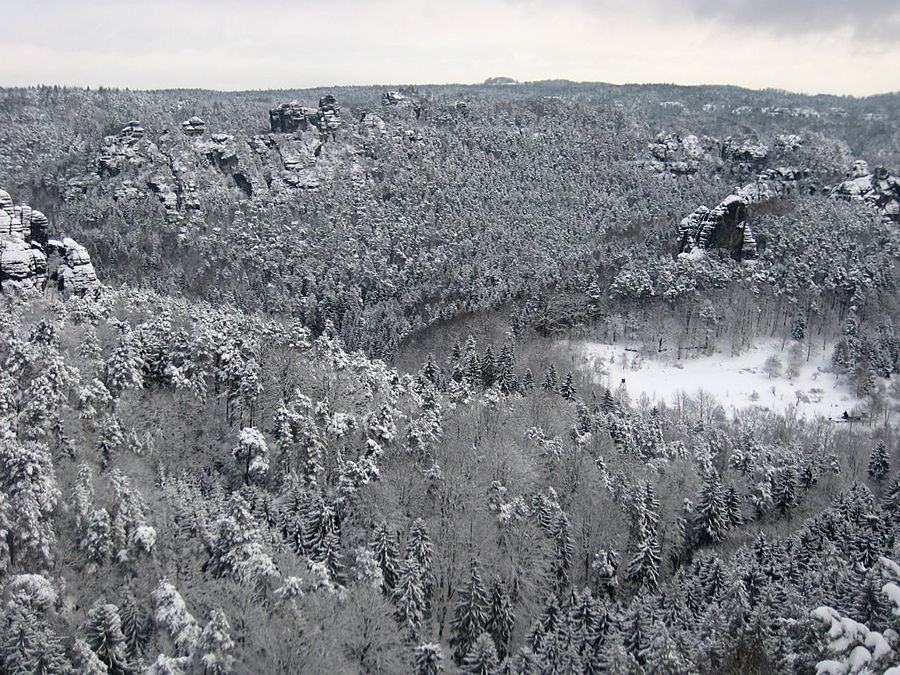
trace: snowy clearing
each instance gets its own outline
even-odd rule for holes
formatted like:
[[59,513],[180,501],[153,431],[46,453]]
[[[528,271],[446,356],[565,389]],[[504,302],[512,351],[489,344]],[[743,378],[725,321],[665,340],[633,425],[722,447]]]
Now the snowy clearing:
[[[757,405],[781,412],[795,405],[798,413],[811,419],[816,417],[839,418],[843,412],[862,408],[864,403],[855,397],[850,387],[828,371],[832,348],[813,354],[807,363],[805,350],[794,377],[787,378],[792,355],[790,342],[782,351],[781,340],[763,341],[734,358],[721,353],[695,358],[646,358],[630,346],[619,344],[612,345],[587,341],[569,341],[569,347],[583,358],[583,372],[596,383],[615,390],[620,386],[623,379],[629,396],[634,402],[644,393],[651,400],[672,403],[679,392],[694,396],[699,390],[707,393],[730,411]],[[779,359],[781,375],[769,376],[779,370],[778,364],[766,362],[774,355]]]

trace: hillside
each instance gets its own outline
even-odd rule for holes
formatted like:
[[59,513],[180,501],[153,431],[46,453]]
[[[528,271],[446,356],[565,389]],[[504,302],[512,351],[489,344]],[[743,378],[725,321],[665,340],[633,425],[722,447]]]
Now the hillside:
[[[0,89],[0,671],[12,673],[685,673],[842,673],[859,663],[881,672],[898,663],[900,483],[900,344],[896,268],[900,251],[900,97],[842,98],[722,87],[628,86],[564,82],[509,83],[501,78],[475,85],[248,92],[88,90],[53,87]],[[716,378],[753,381],[735,396]]]

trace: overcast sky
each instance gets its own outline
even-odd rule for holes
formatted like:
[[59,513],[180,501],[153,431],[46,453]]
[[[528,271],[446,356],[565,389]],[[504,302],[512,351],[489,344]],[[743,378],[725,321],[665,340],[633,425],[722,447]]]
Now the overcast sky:
[[299,88],[330,85],[473,82],[500,75],[526,80],[561,78],[583,81],[625,82],[724,83],[757,88],[774,87],[803,92],[864,95],[900,90],[900,0],[473,0],[239,0],[0,0],[3,26],[0,86],[54,84],[148,88],[196,87],[222,89]]

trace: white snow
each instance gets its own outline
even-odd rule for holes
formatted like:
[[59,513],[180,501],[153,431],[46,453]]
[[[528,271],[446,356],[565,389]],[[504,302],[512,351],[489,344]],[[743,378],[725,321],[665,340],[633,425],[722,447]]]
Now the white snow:
[[[633,402],[645,395],[653,402],[664,401],[671,404],[679,392],[693,396],[702,391],[714,398],[729,411],[758,406],[781,412],[796,407],[797,414],[812,419],[820,417],[839,418],[844,411],[852,412],[863,407],[848,385],[828,370],[833,346],[813,352],[808,362],[803,347],[802,362],[797,373],[790,379],[787,374],[791,359],[791,342],[786,343],[783,349],[781,340],[760,341],[753,347],[736,356],[720,353],[694,358],[676,359],[665,354],[645,359],[635,348],[621,344],[607,344],[581,340],[567,342],[585,374],[595,382],[616,391],[624,378],[626,391]],[[771,378],[764,365],[773,354],[781,361],[783,374]]]

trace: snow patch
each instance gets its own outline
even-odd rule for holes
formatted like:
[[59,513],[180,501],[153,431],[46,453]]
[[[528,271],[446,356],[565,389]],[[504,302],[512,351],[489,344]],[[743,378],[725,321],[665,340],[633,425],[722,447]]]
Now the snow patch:
[[[574,352],[582,370],[594,383],[616,390],[623,383],[633,401],[644,395],[654,402],[672,403],[679,393],[693,395],[701,391],[713,397],[729,411],[758,406],[780,412],[795,408],[798,414],[813,419],[820,417],[840,418],[844,411],[852,411],[862,404],[847,385],[839,380],[829,369],[832,347],[828,346],[820,352],[814,352],[807,362],[805,348],[792,376],[787,377],[791,366],[791,343],[782,344],[780,340],[766,340],[736,356],[718,353],[703,357],[678,359],[664,354],[651,358],[643,356],[639,350],[622,344],[609,344],[580,340],[566,341],[565,347]],[[779,366],[785,372],[778,375]],[[777,356],[778,362],[770,359]]]

